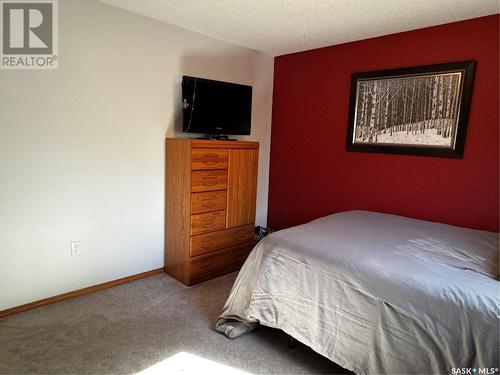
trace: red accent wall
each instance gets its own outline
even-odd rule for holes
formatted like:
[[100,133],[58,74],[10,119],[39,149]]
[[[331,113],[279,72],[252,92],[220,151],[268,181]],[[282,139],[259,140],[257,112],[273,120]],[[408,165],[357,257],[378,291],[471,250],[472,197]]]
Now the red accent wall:
[[[454,23],[277,57],[275,66],[268,222],[271,228],[279,229],[303,223],[315,218],[346,210],[361,209],[396,214],[467,227],[498,231],[499,227],[499,14]],[[458,61],[476,60],[477,64],[463,159],[363,153],[345,151],[351,73]]]

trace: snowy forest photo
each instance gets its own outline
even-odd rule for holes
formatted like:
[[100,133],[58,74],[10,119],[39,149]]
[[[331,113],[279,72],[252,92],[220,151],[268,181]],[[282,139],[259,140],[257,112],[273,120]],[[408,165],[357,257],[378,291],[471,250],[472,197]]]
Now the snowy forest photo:
[[383,144],[428,146],[449,148],[454,146],[460,103],[460,91],[462,72],[432,74],[359,80],[357,84],[353,138],[355,144]]

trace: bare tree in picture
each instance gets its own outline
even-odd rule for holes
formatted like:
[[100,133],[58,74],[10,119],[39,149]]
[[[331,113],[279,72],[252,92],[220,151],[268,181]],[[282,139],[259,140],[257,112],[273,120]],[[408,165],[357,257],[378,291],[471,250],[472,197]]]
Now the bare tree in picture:
[[452,145],[454,141],[458,111],[458,103],[461,73],[445,73],[440,74],[381,79],[364,80],[358,82],[354,139],[356,143],[400,144],[412,145],[428,145],[448,147]]

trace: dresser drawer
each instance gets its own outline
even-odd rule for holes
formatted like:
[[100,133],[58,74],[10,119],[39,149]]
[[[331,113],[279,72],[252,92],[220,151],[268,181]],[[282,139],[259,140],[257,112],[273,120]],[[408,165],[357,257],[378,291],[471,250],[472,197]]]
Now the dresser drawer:
[[190,261],[190,282],[191,284],[205,280],[220,275],[234,271],[240,268],[245,261],[254,243],[248,243],[246,244],[240,245],[216,251],[206,254],[192,257]]
[[212,212],[193,215],[191,217],[191,235],[193,235],[225,229],[226,217],[226,211],[225,210],[221,211],[216,211]]
[[191,214],[195,214],[214,211],[224,210],[226,209],[227,193],[225,189],[221,191],[215,191],[196,193],[191,193]]
[[228,165],[228,150],[206,149],[193,149],[191,159],[191,169],[194,170],[221,169],[227,169]]
[[254,242],[254,224],[250,224],[244,226],[233,228],[223,230],[194,236],[191,237],[191,249],[190,254],[192,257],[198,255],[206,253],[223,248],[245,243]]
[[202,170],[198,171],[191,171],[191,191],[196,192],[209,191],[226,189],[227,185],[227,170]]

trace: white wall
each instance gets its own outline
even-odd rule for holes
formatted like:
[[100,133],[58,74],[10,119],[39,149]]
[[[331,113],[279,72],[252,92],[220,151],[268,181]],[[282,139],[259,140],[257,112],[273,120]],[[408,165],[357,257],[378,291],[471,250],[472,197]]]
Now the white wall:
[[[266,223],[272,93],[273,59],[266,55],[184,30],[92,0],[59,0],[59,69],[54,71],[0,71],[0,310],[88,286],[153,269],[163,267],[164,217],[164,137],[178,136],[181,76],[185,74],[254,85],[252,135],[243,139],[261,141],[257,215],[259,225]],[[81,241],[81,256],[70,257],[69,241]]]

